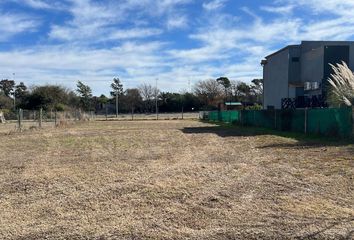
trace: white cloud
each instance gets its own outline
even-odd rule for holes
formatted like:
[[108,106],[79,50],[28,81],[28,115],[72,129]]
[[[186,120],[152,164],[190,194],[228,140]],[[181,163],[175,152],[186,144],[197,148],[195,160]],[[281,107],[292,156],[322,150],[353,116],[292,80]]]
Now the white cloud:
[[168,29],[184,28],[187,27],[188,21],[186,16],[180,15],[176,15],[178,16],[170,16],[167,20],[167,24],[166,24]]
[[[61,83],[75,88],[75,81],[80,79],[92,86],[96,95],[108,91],[110,82],[113,76],[120,76],[127,87],[133,87],[145,81],[153,83],[155,78],[159,78],[159,85],[163,90],[176,91],[187,88],[189,78],[193,82],[204,79],[217,77],[223,75],[235,80],[251,80],[262,75],[261,58],[286,45],[298,43],[302,40],[346,40],[353,37],[354,29],[353,11],[354,1],[308,0],[278,0],[265,3],[269,5],[252,9],[245,7],[230,14],[222,11],[226,1],[214,0],[204,1],[202,13],[192,16],[195,12],[189,12],[185,7],[189,4],[201,4],[197,1],[189,0],[128,0],[114,1],[66,0],[61,2],[62,10],[68,13],[65,23],[56,21],[54,25],[49,25],[48,39],[41,38],[42,47],[33,45],[23,46],[14,50],[0,50],[0,72],[10,77],[12,72],[16,72],[17,79],[38,84],[45,83]],[[3,13],[0,41],[7,41],[16,34],[36,31],[40,22],[31,16],[11,13]],[[48,8],[49,0],[24,0],[27,5],[45,11],[54,9]],[[60,40],[60,45],[51,40]]]
[[18,14],[2,13],[0,12],[1,16],[0,33],[1,31],[0,37],[0,41],[6,41],[10,38],[18,34],[26,32],[31,32],[35,31],[40,24],[40,22],[32,17],[27,15],[22,14]]
[[145,38],[162,34],[164,32],[160,29],[154,28],[131,28],[133,29],[120,30],[116,30],[112,29],[111,32],[111,33],[108,38],[110,40],[114,40],[114,39],[118,40],[127,39],[132,39]]
[[134,28],[125,30],[114,30],[119,28],[119,24],[130,22],[135,23],[144,22],[147,26],[146,21],[138,21],[144,16],[164,18],[162,27],[167,27],[168,29],[183,28],[187,26],[188,17],[181,12],[180,8],[176,9],[177,7],[192,2],[189,0],[164,0],[160,1],[144,0],[127,0],[119,4],[112,2],[105,3],[95,2],[88,0],[69,0],[72,2],[71,6],[67,9],[73,18],[64,24],[51,26],[51,31],[48,36],[52,39],[57,39],[67,41],[80,41],[84,40],[88,43],[92,42],[113,40],[135,38],[143,38],[161,34],[162,30],[155,27]]
[[284,6],[261,6],[261,8],[264,12],[265,11],[272,13],[276,13],[278,14],[287,15],[292,14],[293,11],[295,6],[293,5],[286,5]]
[[204,4],[202,5],[205,10],[210,11],[218,9],[223,8],[225,4],[228,1],[226,0],[212,0],[214,1],[210,1],[206,3],[202,3]]
[[26,5],[32,8],[39,9],[53,9],[60,10],[64,9],[64,6],[63,1],[49,0],[10,0],[16,2],[18,2],[17,3]]
[[28,5],[34,8],[51,8],[51,5],[46,2],[39,0],[24,0],[23,2]]
[[[143,44],[139,44],[134,42],[124,42],[121,46],[108,49],[90,49],[77,47],[61,46],[45,46],[34,48],[14,51],[0,52],[0,71],[4,74],[10,75],[10,72],[16,72],[16,77],[18,81],[23,81],[27,82],[26,79],[36,79],[36,84],[50,83],[69,84],[79,79],[86,81],[94,88],[96,93],[104,88],[108,89],[111,78],[116,75],[123,76],[124,79],[130,79],[134,76],[127,74],[126,69],[130,69],[131,72],[138,72],[142,69],[144,69],[145,74],[160,72],[167,64],[160,55],[161,49],[165,43],[157,42],[152,42]],[[101,83],[100,79],[109,79],[106,86]],[[16,59],[16,61],[8,61],[8,59]]]
[[345,15],[353,16],[354,14],[352,10],[354,7],[354,1],[350,0],[342,0],[338,1],[334,0],[280,0],[284,3],[288,4],[292,4],[296,6],[301,6],[310,7],[311,11],[318,14],[325,14],[328,16],[334,14],[342,16]]

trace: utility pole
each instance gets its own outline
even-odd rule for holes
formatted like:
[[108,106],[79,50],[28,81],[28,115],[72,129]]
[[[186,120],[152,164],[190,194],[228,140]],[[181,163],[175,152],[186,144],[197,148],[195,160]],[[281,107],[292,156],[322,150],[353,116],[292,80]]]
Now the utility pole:
[[157,96],[158,92],[157,94],[158,91],[157,88],[158,90],[157,86],[158,78],[156,78],[155,94],[155,102],[156,116],[156,120],[158,120],[158,100]]
[[116,118],[118,118],[119,112],[119,102],[118,104],[119,99],[118,95],[119,91],[117,88],[116,93]]
[[[14,89],[13,95],[13,99],[14,111],[16,111],[16,100],[15,91]],[[13,79],[15,83],[15,73],[13,73]]]

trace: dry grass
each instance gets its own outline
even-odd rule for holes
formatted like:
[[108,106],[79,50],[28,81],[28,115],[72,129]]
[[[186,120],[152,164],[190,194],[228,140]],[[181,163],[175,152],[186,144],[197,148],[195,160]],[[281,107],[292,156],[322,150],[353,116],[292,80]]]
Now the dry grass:
[[354,235],[354,179],[354,145],[328,145],[304,142],[272,135],[259,135],[241,129],[226,129],[195,121],[138,121],[134,122],[93,122],[71,126],[65,129],[50,129],[3,136],[0,152],[0,239],[259,239],[327,239],[352,239]]
[[352,106],[354,103],[354,74],[344,61],[340,64],[338,64],[334,65],[330,64],[334,73],[330,75],[332,76],[328,79],[328,81],[331,87],[330,96],[330,100],[333,104],[338,105],[344,104],[348,106]]

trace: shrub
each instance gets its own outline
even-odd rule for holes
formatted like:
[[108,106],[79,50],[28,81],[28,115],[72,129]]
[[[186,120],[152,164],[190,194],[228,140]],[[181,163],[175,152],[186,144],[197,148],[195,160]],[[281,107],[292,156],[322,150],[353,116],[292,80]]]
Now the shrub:
[[345,62],[341,62],[343,63],[334,65],[330,64],[334,72],[328,80],[329,84],[330,84],[331,88],[329,92],[329,102],[333,105],[339,105],[354,106],[354,75]]

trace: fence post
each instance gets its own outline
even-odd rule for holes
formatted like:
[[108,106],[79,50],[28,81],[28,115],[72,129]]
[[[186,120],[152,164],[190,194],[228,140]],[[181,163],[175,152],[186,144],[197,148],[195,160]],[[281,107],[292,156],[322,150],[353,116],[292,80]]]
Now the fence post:
[[42,108],[40,108],[39,115],[39,128],[42,128],[42,122],[43,112]]
[[22,131],[22,109],[20,109],[22,108],[18,109],[18,115],[17,113],[18,117],[18,127],[19,131]]
[[304,121],[304,131],[306,135],[307,133],[307,124],[308,120],[307,122],[308,114],[308,110],[306,107],[304,111],[305,116]]
[[275,117],[275,131],[277,128],[277,111],[278,110],[274,109],[275,115],[274,113]]
[[108,119],[108,111],[107,104],[105,104],[105,112],[106,122]]
[[57,110],[55,110],[54,117],[55,128],[57,125]]

